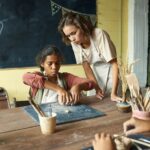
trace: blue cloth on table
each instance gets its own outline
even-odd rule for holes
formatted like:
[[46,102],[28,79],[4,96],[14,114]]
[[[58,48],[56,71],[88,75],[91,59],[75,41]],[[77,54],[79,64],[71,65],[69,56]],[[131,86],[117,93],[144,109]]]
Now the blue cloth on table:
[[[41,104],[40,106],[43,112],[49,107],[52,109],[51,111],[56,113],[57,115],[56,120],[56,124],[61,124],[70,122],[77,121],[85,119],[91,119],[89,118],[99,117],[104,115],[106,114],[93,108],[89,106],[81,104],[81,105],[68,106],[60,105],[57,103],[49,103],[47,104]],[[39,120],[38,115],[35,111],[31,105],[23,107],[23,110],[35,121],[39,124]],[[65,111],[67,110],[68,112]]]

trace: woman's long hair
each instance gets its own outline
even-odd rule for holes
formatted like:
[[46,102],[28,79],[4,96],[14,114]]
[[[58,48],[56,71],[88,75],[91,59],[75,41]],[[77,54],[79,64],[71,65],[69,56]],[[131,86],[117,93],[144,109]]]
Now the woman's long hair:
[[65,26],[69,25],[73,25],[80,29],[86,37],[87,36],[92,36],[93,31],[95,27],[92,25],[91,21],[87,19],[81,15],[77,14],[78,13],[69,12],[67,13],[65,13],[62,17],[60,21],[58,26],[58,30],[61,34],[62,36],[62,40],[65,44],[70,45],[70,41],[68,37],[64,34],[63,29]]

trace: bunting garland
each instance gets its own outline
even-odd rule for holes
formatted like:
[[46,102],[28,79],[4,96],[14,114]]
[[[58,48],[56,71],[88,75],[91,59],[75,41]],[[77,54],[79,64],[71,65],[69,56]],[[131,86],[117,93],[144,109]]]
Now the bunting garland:
[[51,2],[51,6],[52,16],[54,16],[61,8],[61,7],[52,1]]
[[67,12],[72,12],[77,13],[86,17],[90,18],[91,21],[94,26],[96,23],[96,15],[95,14],[91,14],[81,13],[67,8],[63,7],[56,3],[51,0],[50,0],[51,6],[51,12],[53,17],[56,13],[58,13],[60,9],[62,11],[62,15]]
[[0,21],[0,35],[1,35],[3,28],[3,23],[4,22]]

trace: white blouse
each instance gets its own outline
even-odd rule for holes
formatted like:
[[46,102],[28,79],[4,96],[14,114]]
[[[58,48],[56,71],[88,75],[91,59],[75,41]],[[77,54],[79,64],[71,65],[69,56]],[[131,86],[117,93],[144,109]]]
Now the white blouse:
[[[40,103],[51,103],[59,101],[58,100],[58,96],[57,92],[50,89],[44,89],[42,98],[42,102]],[[57,78],[57,83],[59,86],[64,88],[63,85],[63,84],[60,78],[59,77],[58,75]]]
[[85,59],[91,64],[92,64],[98,61],[108,62],[114,58],[116,58],[116,51],[115,47],[112,42],[108,34],[104,31],[98,28],[96,28],[94,32],[95,33],[93,38],[90,38],[90,40],[91,44],[89,48],[85,49],[82,48],[81,45],[75,44],[76,43],[71,43],[75,56],[77,64],[81,64],[84,60]]
[[[77,64],[81,64],[85,61],[87,61],[90,63],[94,73],[97,79],[99,85],[105,93],[110,93],[110,92],[112,88],[112,81],[111,64],[109,63],[108,62],[117,57],[116,55],[116,51],[115,47],[110,38],[108,34],[104,31],[98,28],[95,28],[94,33],[94,37],[91,37],[90,40],[91,45],[87,49],[83,49],[80,45],[73,43],[71,43],[75,56]],[[96,93],[92,94],[93,95]]]

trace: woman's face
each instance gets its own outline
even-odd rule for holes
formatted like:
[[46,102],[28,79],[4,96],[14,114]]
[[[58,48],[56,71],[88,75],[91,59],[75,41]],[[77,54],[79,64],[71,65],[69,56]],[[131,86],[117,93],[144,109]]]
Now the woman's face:
[[52,77],[56,77],[59,71],[61,65],[60,62],[60,57],[59,56],[52,54],[54,55],[48,55],[45,60],[41,65],[44,69],[45,72],[47,76]]
[[84,43],[84,35],[82,31],[74,25],[66,25],[65,27],[64,25],[63,31],[66,36],[67,36],[70,41],[76,44],[82,45],[80,44]]

